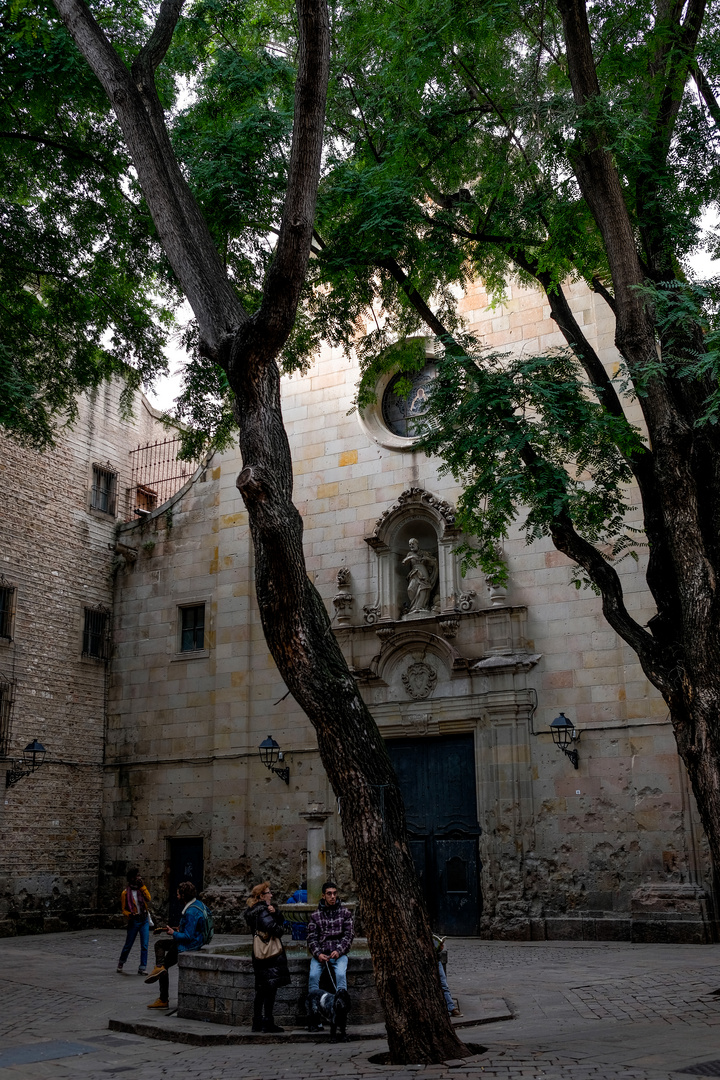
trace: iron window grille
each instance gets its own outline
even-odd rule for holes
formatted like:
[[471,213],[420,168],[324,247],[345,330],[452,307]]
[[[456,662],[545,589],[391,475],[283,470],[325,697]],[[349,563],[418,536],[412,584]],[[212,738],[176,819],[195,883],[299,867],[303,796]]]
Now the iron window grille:
[[11,730],[11,719],[13,703],[13,686],[5,677],[0,674],[0,758],[7,758],[9,753]]
[[117,479],[118,475],[111,465],[93,463],[93,478],[91,498],[91,508],[115,516],[116,511]]
[[181,439],[177,437],[143,445],[130,452],[131,481],[128,493],[127,520],[145,516],[167,501],[185,485],[198,468],[199,460],[179,460],[178,455],[181,450]]
[[12,629],[15,589],[6,580],[1,574],[0,576],[0,638],[5,638],[12,641]]
[[108,658],[108,646],[109,612],[103,607],[84,609],[84,621],[82,655],[95,659],[104,660]]
[[197,605],[189,606],[180,608],[181,618],[180,651],[184,652],[204,650],[205,644],[205,603]]

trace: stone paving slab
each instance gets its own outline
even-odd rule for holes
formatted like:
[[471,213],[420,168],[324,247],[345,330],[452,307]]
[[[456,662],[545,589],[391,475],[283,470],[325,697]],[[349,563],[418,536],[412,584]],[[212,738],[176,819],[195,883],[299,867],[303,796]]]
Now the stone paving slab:
[[[112,1016],[108,1022],[108,1029],[136,1035],[143,1037],[200,1046],[280,1043],[327,1044],[330,1040],[329,1032],[311,1033],[302,1028],[289,1028],[280,1034],[253,1033],[248,1027],[237,1027],[180,1018],[171,1011],[149,1017],[146,1013],[130,1017]],[[460,998],[459,1004],[464,1016],[451,1020],[455,1028],[472,1028],[514,1019],[513,1014],[504,999]],[[348,1041],[381,1040],[385,1038],[385,1024],[352,1025],[348,1023]]]
[[[720,947],[587,942],[488,943],[473,939],[449,939],[450,990],[461,1000],[467,1020],[472,1003],[504,999],[515,1019],[462,1029],[462,1040],[488,1047],[480,1057],[425,1067],[381,1066],[370,1061],[388,1048],[384,1039],[367,1039],[345,1044],[260,1042],[231,1045],[190,1045],[108,1030],[109,1018],[139,1019],[156,991],[133,972],[137,962],[137,945],[124,975],[116,975],[115,967],[124,936],[121,931],[103,930],[0,940],[3,997],[0,1009],[0,1047],[3,1051],[57,1040],[91,1045],[95,1050],[82,1056],[8,1065],[0,1070],[0,1080],[121,1080],[134,1071],[145,1080],[357,1080],[405,1080],[421,1074],[432,1080],[449,1080],[459,1076],[483,1080],[688,1080],[681,1070],[720,1059],[720,1027],[715,1023],[720,985]],[[171,1002],[175,1002],[176,969],[171,970]],[[609,994],[615,1008],[607,1010],[602,1003]]]

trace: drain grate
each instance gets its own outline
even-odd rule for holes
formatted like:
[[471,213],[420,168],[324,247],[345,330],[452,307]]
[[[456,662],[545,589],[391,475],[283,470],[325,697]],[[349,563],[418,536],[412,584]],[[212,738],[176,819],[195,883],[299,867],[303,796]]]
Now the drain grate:
[[701,1063],[680,1070],[676,1070],[678,1073],[697,1076],[720,1077],[720,1060],[715,1060],[707,1062]]

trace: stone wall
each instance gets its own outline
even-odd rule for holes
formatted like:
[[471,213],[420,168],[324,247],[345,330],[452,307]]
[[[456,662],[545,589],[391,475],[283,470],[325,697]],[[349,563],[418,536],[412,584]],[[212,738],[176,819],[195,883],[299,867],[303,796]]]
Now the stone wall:
[[[486,583],[478,571],[461,580],[453,558],[452,506],[459,492],[428,458],[384,431],[377,411],[351,412],[357,374],[355,362],[328,348],[306,376],[284,381],[283,407],[295,464],[295,500],[304,518],[307,571],[325,600],[343,649],[383,733],[390,738],[469,734],[473,739],[482,868],[482,934],[501,937],[632,936],[646,886],[686,886],[688,934],[710,934],[708,853],[662,700],[644,677],[635,657],[604,622],[598,598],[572,586],[572,566],[545,541],[528,548],[518,527],[503,546],[511,578],[506,592]],[[315,804],[333,811],[326,824],[328,866],[347,896],[354,890],[334,798],[320,762],[313,730],[286,690],[265,647],[253,591],[253,557],[244,507],[234,484],[242,463],[236,450],[221,455],[176,501],[169,520],[162,508],[146,523],[124,527],[121,539],[138,557],[118,575],[115,610],[116,649],[109,695],[104,804],[103,904],[111,905],[120,883],[119,868],[139,858],[161,906],[166,897],[172,844],[184,837],[203,840],[204,879],[230,913],[253,882],[269,877],[278,895],[291,893],[304,875],[306,827],[301,814]],[[504,307],[488,310],[488,298],[478,286],[461,301],[470,324],[486,344],[530,350],[562,344],[540,296],[511,288]],[[436,610],[410,622],[402,613],[402,549],[415,528],[437,543],[442,582]],[[568,287],[571,305],[610,371],[616,366],[611,312],[582,286]],[[645,556],[619,564],[628,608],[642,624],[654,613],[644,582]],[[189,603],[206,604],[206,647],[190,656],[178,649],[178,611]],[[581,731],[578,771],[552,744],[548,724],[563,709]],[[257,746],[270,733],[281,746],[291,775],[288,787],[260,763]],[[416,694],[403,679],[412,663],[427,671],[427,694]],[[676,901],[654,897],[658,924]]]
[[4,437],[0,441],[0,573],[14,592],[14,614],[11,638],[0,638],[0,675],[11,688],[13,703],[2,775],[35,737],[47,748],[47,760],[36,773],[3,790],[0,812],[0,934],[75,926],[82,912],[96,908],[101,824],[105,705],[108,688],[106,662],[82,656],[84,608],[102,605],[109,611],[112,600],[111,570],[117,517],[90,509],[93,462],[108,463],[118,472],[118,514],[124,510],[124,493],[130,482],[129,450],[164,433],[149,405],[137,394],[133,418],[119,417],[119,384],[107,384],[80,400],[78,418],[72,428],[60,431],[55,448],[42,454],[18,446]]

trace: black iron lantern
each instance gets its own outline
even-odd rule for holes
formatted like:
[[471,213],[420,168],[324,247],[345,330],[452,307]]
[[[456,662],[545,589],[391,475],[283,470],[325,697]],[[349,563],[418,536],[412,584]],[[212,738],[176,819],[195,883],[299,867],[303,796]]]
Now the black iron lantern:
[[43,764],[47,751],[40,741],[35,739],[23,749],[22,758],[14,761],[12,767],[6,771],[6,787],[13,786],[21,779],[32,774]]
[[36,738],[32,742],[27,745],[23,751],[23,762],[28,769],[33,772],[42,765],[46,754],[46,749]]
[[571,744],[579,740],[579,736],[573,724],[562,711],[560,714],[551,722],[550,729],[555,744],[565,755],[569,757],[573,764],[576,770],[579,766],[579,758],[577,749],[570,749]]
[[289,767],[275,768],[275,762],[282,763],[284,759],[283,751],[281,751],[278,743],[269,735],[259,746],[260,757],[263,764],[273,773],[279,777],[289,786]]

